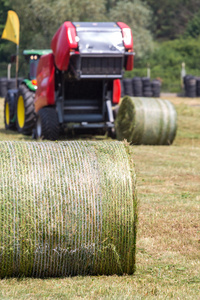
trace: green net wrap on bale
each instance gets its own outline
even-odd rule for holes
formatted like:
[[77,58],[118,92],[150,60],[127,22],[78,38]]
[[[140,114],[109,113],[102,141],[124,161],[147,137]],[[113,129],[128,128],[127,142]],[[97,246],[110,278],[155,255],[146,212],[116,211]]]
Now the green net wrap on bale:
[[133,274],[135,267],[135,252],[137,212],[136,207],[137,201],[135,191],[135,174],[129,148],[126,144],[119,142],[75,142],[0,142],[0,274],[0,278],[7,276],[27,276],[38,277],[61,276],[88,274]]
[[177,114],[175,109],[173,105],[170,101],[156,98],[141,98],[125,96],[123,99],[118,112],[115,125],[116,125],[116,129],[117,139],[120,140],[126,139],[130,143],[138,145],[140,144],[149,145],[167,145],[172,144],[176,134],[177,124]]

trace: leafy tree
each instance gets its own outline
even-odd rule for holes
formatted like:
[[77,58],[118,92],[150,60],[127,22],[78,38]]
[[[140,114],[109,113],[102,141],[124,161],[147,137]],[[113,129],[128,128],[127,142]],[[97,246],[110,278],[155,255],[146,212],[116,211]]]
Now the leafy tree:
[[20,0],[16,0],[13,7],[18,14],[20,19],[21,29],[21,45],[26,48],[28,47],[37,48],[49,48],[51,40],[54,34],[58,28],[63,22],[68,20],[79,21],[98,21],[105,20],[105,5],[104,0],[92,0],[94,1],[84,0],[81,1],[77,0],[72,1],[70,0],[42,0],[24,0],[23,2]]
[[200,36],[200,9],[194,16],[191,21],[188,22],[185,32],[184,36],[187,37],[191,37],[195,38],[199,36]]
[[151,24],[151,29],[154,34],[156,38],[161,38],[166,40],[171,39],[177,38],[179,36],[184,33],[186,27],[188,22],[192,17],[199,9],[199,0],[162,0],[158,1],[154,0],[142,0],[143,2],[148,4],[151,8],[153,12],[153,16]]
[[[9,62],[11,54],[15,53],[15,46],[13,43],[6,41],[8,40],[1,39],[0,42],[0,61],[2,61]],[[0,0],[0,38],[4,29],[7,17],[7,11],[13,8],[9,5],[9,1],[7,0]]]
[[11,5],[10,7],[9,2],[8,0],[0,0],[0,32],[1,34],[3,30],[6,22],[7,15],[7,11],[11,9]]
[[19,15],[21,27],[21,37],[20,42],[21,48],[49,48],[52,37],[60,25],[66,20],[81,21],[122,21],[130,25],[133,31],[137,54],[138,57],[140,57],[151,48],[152,37],[148,28],[151,16],[151,12],[145,4],[142,4],[140,0],[129,1],[127,0],[123,1],[117,0],[73,0],[75,1],[67,0],[23,0],[16,0],[12,7],[17,13]]

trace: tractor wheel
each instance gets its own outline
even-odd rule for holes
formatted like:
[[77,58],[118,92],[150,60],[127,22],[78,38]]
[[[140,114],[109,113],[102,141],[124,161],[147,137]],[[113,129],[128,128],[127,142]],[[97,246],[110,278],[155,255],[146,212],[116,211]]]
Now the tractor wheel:
[[15,113],[14,115],[15,108],[14,95],[9,93],[7,93],[4,103],[4,121],[5,127],[6,129],[10,129],[12,130],[16,129],[15,118]]
[[59,124],[58,117],[55,107],[43,107],[43,108],[39,110],[37,117],[36,126],[36,138],[38,139],[57,140],[59,137],[60,128]]
[[116,133],[115,128],[109,128],[107,132],[107,136],[113,138],[111,139],[116,139]]
[[32,133],[32,130],[35,125],[36,118],[34,106],[34,101],[35,93],[29,90],[25,84],[21,84],[19,87],[18,97],[17,101],[16,110],[16,124],[18,132],[28,135]]

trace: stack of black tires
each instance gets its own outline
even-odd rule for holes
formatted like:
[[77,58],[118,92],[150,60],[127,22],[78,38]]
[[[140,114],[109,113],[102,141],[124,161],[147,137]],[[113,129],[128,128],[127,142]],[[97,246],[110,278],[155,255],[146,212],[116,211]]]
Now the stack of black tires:
[[149,78],[148,77],[144,77],[142,78],[143,88],[143,96],[146,97],[152,97],[153,95],[151,87],[151,82]]
[[161,84],[159,80],[155,80],[157,79],[151,81],[150,78],[146,77],[135,77],[131,78],[126,78],[121,81],[121,96],[127,95],[137,97],[160,97]]
[[132,82],[134,94],[135,97],[139,97],[143,96],[143,86],[142,79],[139,77],[133,77]]
[[194,98],[195,97],[200,97],[200,77],[196,77],[192,75],[186,75],[184,78],[184,84],[185,96],[188,97]]
[[[14,78],[9,79],[5,77],[0,77],[0,97],[5,98],[8,90],[13,89],[17,88],[16,87],[16,79]],[[18,78],[18,87],[20,83],[21,83],[22,79],[23,78]]]
[[196,77],[196,91],[197,97],[200,97],[200,77]]
[[190,75],[186,75],[184,78],[184,82],[185,94],[186,97],[196,97],[197,93],[196,92],[196,78],[194,76]]
[[128,78],[126,78],[122,80],[121,83],[122,88],[121,90],[123,93],[123,95],[120,95],[123,97],[125,95],[134,96],[133,91],[132,79]]
[[8,79],[5,77],[1,77],[0,80],[0,97],[5,98],[7,93],[7,85]]
[[161,87],[161,82],[158,80],[155,79],[151,81],[151,88],[152,92],[153,96],[152,94],[153,97],[158,97],[159,99],[160,95]]

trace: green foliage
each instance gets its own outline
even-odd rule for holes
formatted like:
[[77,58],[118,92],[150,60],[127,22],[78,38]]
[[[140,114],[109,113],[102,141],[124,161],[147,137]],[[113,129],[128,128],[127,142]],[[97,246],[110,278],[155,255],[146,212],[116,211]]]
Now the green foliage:
[[147,65],[149,65],[151,70],[151,78],[161,78],[162,82],[162,91],[181,92],[181,65],[184,61],[186,65],[186,70],[187,74],[192,74],[196,76],[200,76],[200,71],[198,67],[200,64],[200,37],[197,39],[188,38],[186,39],[181,38],[172,41],[168,41],[154,44],[154,51],[142,59],[137,59],[136,56],[135,64],[135,68],[130,72],[126,72],[125,77],[142,76],[140,77],[147,76]]
[[[7,0],[18,15],[20,20],[20,49],[31,48],[49,48],[51,40],[56,31],[64,21],[121,21],[127,23],[133,30],[134,39],[135,43],[135,47],[139,57],[148,52],[152,44],[152,38],[148,27],[151,19],[151,13],[148,7],[139,0],[132,1],[98,0],[88,1],[90,0],[76,0],[72,1],[68,0],[43,0],[45,1],[37,0],[17,0],[15,1]],[[4,8],[5,16],[7,10]],[[0,62],[2,59],[0,55]]]
[[11,7],[9,4],[9,0],[0,0],[0,32],[1,34],[4,28],[4,25],[6,21],[7,15],[7,11],[12,8]]
[[[14,44],[2,39],[0,43],[0,60],[6,62],[8,62],[10,59],[10,55],[14,53],[15,53],[15,48]],[[7,11],[11,9],[11,7],[9,4],[9,0],[0,0],[0,34],[1,36],[6,22],[7,16]]]
[[152,10],[153,14],[153,17],[151,21],[151,28],[156,38],[161,38],[166,40],[169,39],[173,39],[178,37],[183,34],[187,25],[188,21],[190,21],[192,17],[199,9],[199,0],[162,0],[158,1],[154,0],[142,0],[143,2],[148,4]]
[[189,22],[188,22],[185,33],[185,36],[188,37],[188,36],[191,37],[195,38],[200,36],[200,9]]
[[[147,64],[150,64],[152,78],[157,77],[162,78],[163,82],[162,86],[164,90],[177,91],[180,89],[180,75],[181,63],[185,60],[187,73],[191,73],[195,75],[200,75],[197,67],[200,61],[199,54],[199,40],[191,39],[198,37],[200,33],[200,23],[199,0],[163,0],[159,1],[153,0],[95,0],[91,1],[87,0],[42,0],[0,0],[0,30],[4,29],[8,9],[12,9],[16,11],[20,20],[20,54],[25,49],[30,49],[49,48],[53,36],[61,24],[66,20],[73,21],[121,21],[126,23],[132,28],[134,43],[134,49],[136,53],[135,60],[135,69],[131,72],[127,72],[124,76],[147,76],[146,70]],[[0,77],[6,74],[5,66],[10,60],[10,55],[15,53],[15,45],[9,41],[1,40],[0,45],[0,62],[4,63],[0,68]],[[161,42],[154,44],[152,36],[153,36]],[[176,39],[170,42],[166,40]]]

